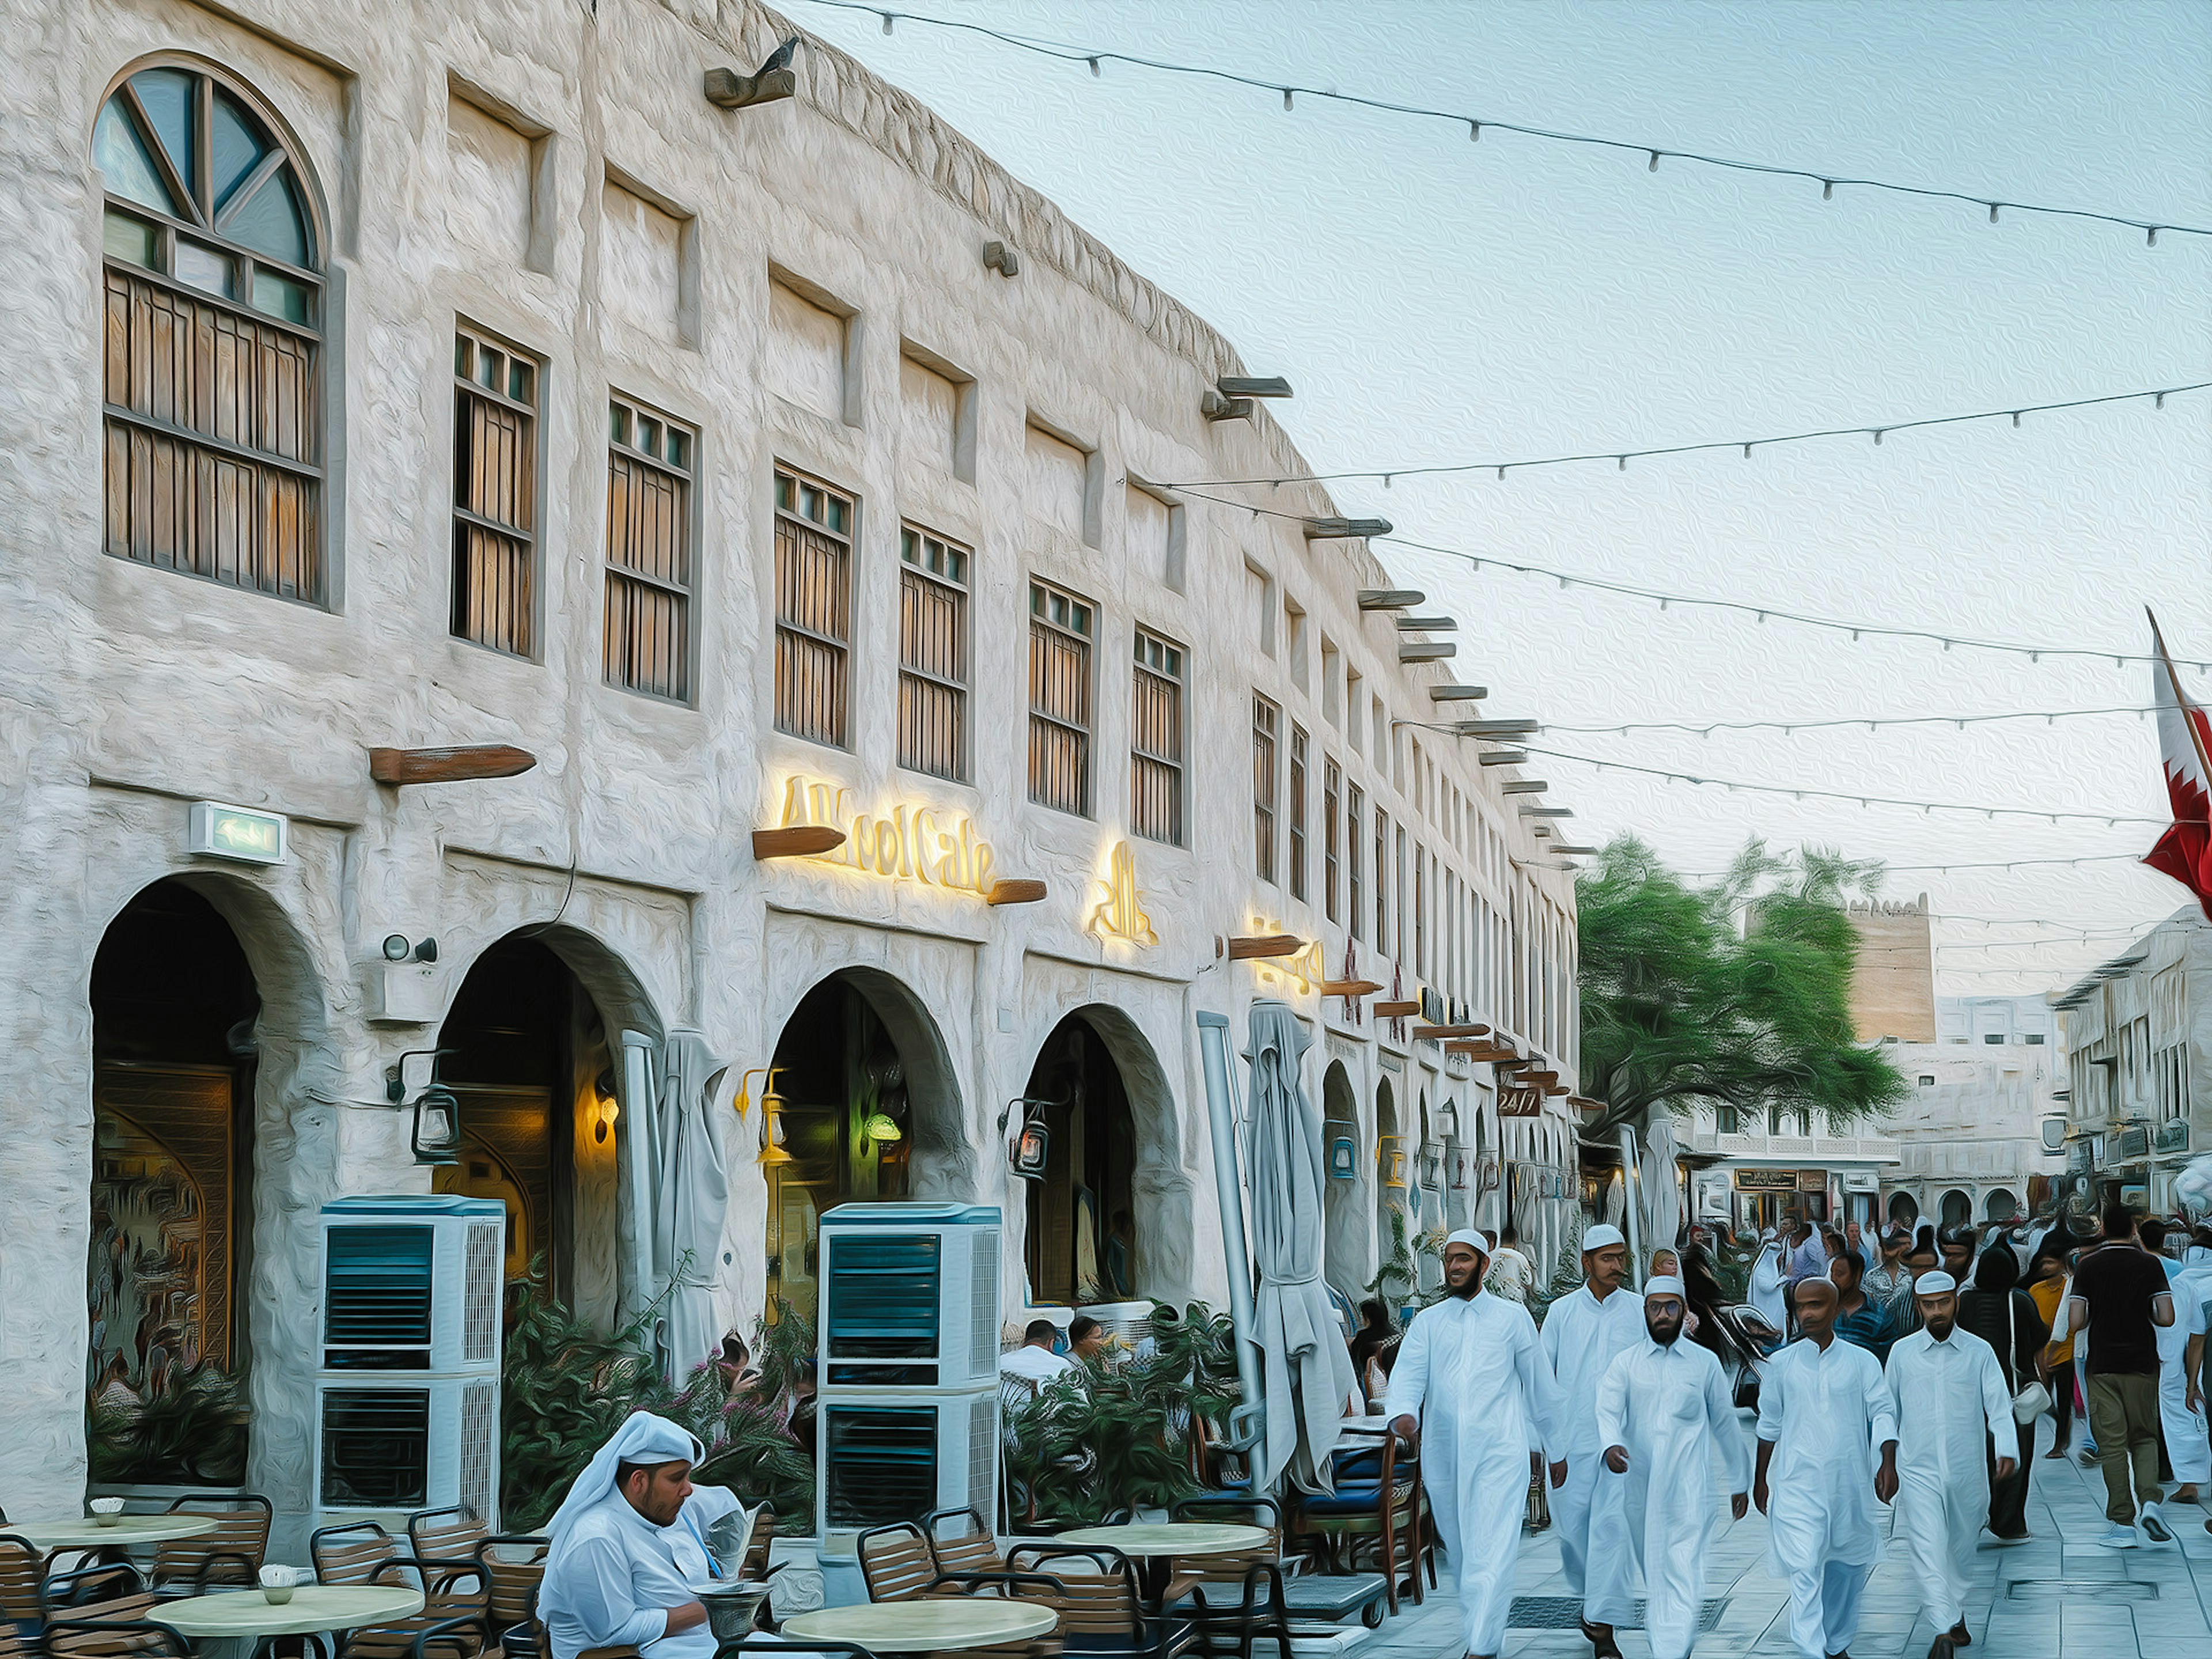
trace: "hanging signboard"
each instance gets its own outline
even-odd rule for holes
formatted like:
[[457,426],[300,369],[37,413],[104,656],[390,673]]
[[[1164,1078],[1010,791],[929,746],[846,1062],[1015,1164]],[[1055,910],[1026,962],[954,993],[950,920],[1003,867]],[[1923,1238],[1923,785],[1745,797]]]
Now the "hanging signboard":
[[1739,1169],[1733,1171],[1734,1184],[1737,1191],[1793,1192],[1798,1189],[1798,1172],[1789,1170]]
[[1500,1088],[1498,1094],[1498,1115],[1502,1118],[1534,1118],[1540,1116],[1544,1096],[1543,1091],[1507,1085]]
[[1810,1193],[1826,1192],[1828,1183],[1828,1177],[1826,1171],[1816,1170],[1797,1171],[1796,1188],[1801,1192]]

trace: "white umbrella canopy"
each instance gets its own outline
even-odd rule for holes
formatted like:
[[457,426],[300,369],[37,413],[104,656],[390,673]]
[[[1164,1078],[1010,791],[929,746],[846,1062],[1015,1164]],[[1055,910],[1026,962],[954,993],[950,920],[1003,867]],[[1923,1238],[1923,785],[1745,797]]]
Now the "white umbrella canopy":
[[1662,1110],[1648,1130],[1645,1139],[1648,1151],[1640,1191],[1644,1245],[1649,1252],[1675,1246],[1683,1221],[1677,1150],[1671,1116]]
[[1279,1001],[1255,1001],[1249,1016],[1249,1127],[1246,1155],[1254,1263],[1257,1276],[1255,1340],[1262,1358],[1266,1418],[1255,1490],[1267,1491],[1287,1471],[1295,1485],[1306,1491],[1329,1491],[1328,1458],[1336,1443],[1345,1403],[1358,1387],[1334,1309],[1322,1284],[1324,1167],[1321,1118],[1302,1086],[1300,1060],[1310,1040],[1291,1010]]
[[693,1368],[719,1350],[722,1332],[711,1295],[729,1194],[724,1139],[713,1100],[728,1068],[696,1031],[678,1030],[666,1042],[654,1139],[653,1265],[657,1283],[668,1291],[660,1322],[663,1369],[679,1386]]

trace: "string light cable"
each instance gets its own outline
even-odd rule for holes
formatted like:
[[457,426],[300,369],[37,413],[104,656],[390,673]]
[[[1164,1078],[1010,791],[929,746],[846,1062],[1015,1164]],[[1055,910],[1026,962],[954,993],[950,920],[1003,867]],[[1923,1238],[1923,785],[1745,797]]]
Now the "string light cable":
[[978,23],[885,8],[860,0],[805,0],[805,3],[878,17],[886,34],[900,21],[983,37],[1007,47],[1069,64],[1084,64],[1097,77],[1109,63],[1161,74],[1214,81],[1280,95],[1285,111],[1293,110],[1297,97],[1465,128],[1470,141],[1480,141],[1486,130],[1555,143],[1616,152],[1638,157],[1654,173],[1666,160],[1711,168],[1819,184],[1824,201],[1832,199],[1838,188],[1966,204],[1986,211],[1990,223],[1997,223],[2002,211],[2089,221],[2142,231],[2146,246],[2155,247],[2160,234],[2212,237],[2212,228],[2099,210],[2014,201],[2001,196],[1854,176],[1845,173],[1717,155],[1641,141],[1572,132],[1269,78],[1215,67],[1173,62],[1109,49],[1082,46],[1020,35]]
[[1182,490],[1237,486],[1279,488],[1285,485],[1375,479],[1389,487],[1397,479],[1494,472],[1501,481],[1508,473],[1607,461],[1624,471],[1629,460],[1736,451],[1749,459],[1755,450],[1840,438],[1871,438],[1876,447],[1896,433],[2008,419],[2016,428],[2027,416],[2149,400],[2154,410],[2163,410],[2166,398],[2212,389],[2212,381],[2198,381],[2100,395],[1947,415],[1820,428],[1795,432],[1631,448],[1595,447],[1550,456],[1430,464],[1413,464],[1278,476],[1158,481],[1155,488]]
[[[2128,705],[2096,708],[2021,711],[1964,715],[1929,715],[1810,719],[1780,720],[1642,721],[1608,726],[1573,726],[1544,722],[1545,732],[1575,735],[1621,735],[1644,732],[1674,732],[1709,738],[1715,732],[1778,731],[1787,736],[1805,731],[1923,726],[1949,726],[1963,731],[1967,726],[2018,720],[2040,720],[2051,725],[2061,720],[2130,714],[2144,720],[2156,710],[2150,705]],[[1450,729],[1427,722],[1432,729]]]
[[2023,808],[1922,801],[1809,787],[1761,784],[1673,771],[1528,745],[1524,752],[1606,770],[1622,771],[1702,787],[1717,787],[1733,792],[1788,795],[1798,799],[1828,799],[1855,803],[1863,807],[1879,805],[1906,808],[1929,814],[1938,812],[1965,814],[1993,819],[2002,817],[2045,820],[2054,824],[2065,821],[2099,822],[2115,828],[2122,824],[2168,826],[2171,819],[2068,810],[2055,811]]
[[[2010,871],[2033,867],[2068,867],[2120,861],[2140,863],[2142,854],[2130,852],[2099,854],[1977,861],[1957,860],[1942,863],[1900,864],[1882,861],[1883,873],[1950,873],[1961,871],[1995,870]],[[1735,872],[1724,870],[1680,872],[1685,880],[1718,880],[1732,875]]]

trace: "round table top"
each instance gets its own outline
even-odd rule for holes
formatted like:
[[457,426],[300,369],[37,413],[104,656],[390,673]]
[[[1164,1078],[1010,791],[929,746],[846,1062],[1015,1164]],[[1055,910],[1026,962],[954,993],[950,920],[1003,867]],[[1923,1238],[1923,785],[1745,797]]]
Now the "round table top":
[[110,1525],[102,1525],[86,1516],[76,1520],[5,1525],[0,1530],[24,1538],[34,1547],[42,1549],[110,1547],[165,1541],[199,1535],[216,1530],[220,1522],[205,1516],[188,1514],[125,1515]]
[[795,1615],[782,1623],[784,1635],[803,1638],[852,1642],[882,1651],[915,1653],[943,1651],[1023,1640],[1047,1633],[1057,1626],[1058,1616],[1053,1609],[1036,1603],[994,1597],[973,1596],[957,1598],[926,1598],[833,1607]]
[[1226,1554],[1262,1547],[1268,1542],[1269,1534],[1265,1528],[1239,1523],[1194,1522],[1140,1522],[1079,1528],[1057,1534],[1054,1541],[1064,1545],[1112,1547],[1127,1555],[1150,1558]]
[[421,1591],[398,1585],[342,1586],[301,1584],[285,1604],[271,1604],[259,1589],[230,1591],[161,1602],[149,1615],[191,1638],[239,1638],[310,1633],[356,1627],[410,1616],[422,1611],[425,1601]]

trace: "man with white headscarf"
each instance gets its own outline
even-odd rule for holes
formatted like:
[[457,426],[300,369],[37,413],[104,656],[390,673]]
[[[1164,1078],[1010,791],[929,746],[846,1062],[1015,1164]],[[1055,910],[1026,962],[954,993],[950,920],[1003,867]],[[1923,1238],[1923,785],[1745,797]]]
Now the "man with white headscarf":
[[[1565,1444],[1565,1431],[1554,1380],[1526,1309],[1483,1292],[1482,1281],[1489,1255],[1488,1241],[1472,1229],[1450,1233],[1443,1251],[1446,1297],[1415,1316],[1403,1338],[1383,1407],[1391,1427],[1403,1439],[1420,1438],[1423,1482],[1440,1538],[1457,1574],[1465,1646],[1470,1659],[1497,1659],[1504,1643],[1530,1474],[1530,1446]],[[1554,1461],[1549,1472],[1555,1489],[1565,1480],[1567,1466]]]
[[1802,1281],[1792,1292],[1802,1338],[1778,1352],[1762,1377],[1753,1498],[1769,1520],[1771,1571],[1790,1586],[1792,1638],[1802,1659],[1839,1659],[1856,1632],[1861,1600],[1871,1569],[1882,1553],[1873,1499],[1887,1504],[1897,1492],[1895,1412],[1880,1364],[1867,1350],[1834,1339],[1840,1294],[1830,1279],[1816,1278]]
[[1565,1442],[1548,1449],[1568,1464],[1566,1479],[1550,1498],[1553,1526],[1570,1592],[1583,1600],[1582,1631],[1600,1659],[1612,1659],[1620,1653],[1612,1626],[1632,1617],[1632,1587],[1628,1559],[1624,1483],[1618,1475],[1601,1472],[1597,1408],[1600,1386],[1615,1358],[1646,1340],[1641,1294],[1623,1285],[1628,1268],[1628,1245],[1620,1228],[1603,1224],[1589,1228],[1581,1242],[1585,1284],[1551,1304],[1540,1334],[1540,1346],[1557,1382],[1566,1430]]
[[[1705,1585],[1705,1561],[1716,1515],[1711,1469],[1717,1449],[1727,1473],[1735,1519],[1747,1511],[1751,1468],[1727,1377],[1711,1351],[1681,1338],[1689,1305],[1682,1280],[1664,1275],[1648,1280],[1640,1300],[1644,1340],[1611,1361],[1596,1398],[1597,1428],[1608,1480],[1621,1483],[1627,1540],[1647,1588],[1646,1632],[1653,1659],[1687,1659],[1696,1637]],[[1625,1561],[1617,1574],[1619,1602],[1607,1610],[1613,1623],[1627,1615],[1632,1577]]]
[[1926,1614],[1937,1632],[1929,1659],[1949,1659],[1954,1649],[1972,1640],[1964,1621],[1966,1583],[1978,1540],[1990,1510],[1989,1436],[1996,1440],[1996,1477],[2001,1481],[2013,1474],[2017,1460],[2005,1453],[2017,1444],[2009,1392],[1996,1352],[1984,1339],[1957,1327],[1957,1282],[1946,1272],[1923,1273],[1913,1287],[1921,1327],[1892,1346],[1886,1376],[1897,1417],[1899,1487],[1895,1504]]
[[1771,1229],[1762,1230],[1759,1252],[1751,1266],[1747,1290],[1751,1308],[1778,1334],[1787,1334],[1788,1319],[1785,1298],[1788,1247]]
[[584,1650],[608,1646],[634,1646],[647,1659],[711,1659],[717,1647],[704,1610],[676,1547],[674,1534],[693,1491],[688,1476],[704,1452],[696,1436],[666,1419],[641,1411],[630,1416],[578,1476],[547,1527],[549,1547],[538,1610],[551,1639],[552,1659],[574,1659]]

